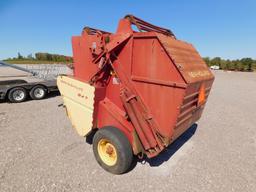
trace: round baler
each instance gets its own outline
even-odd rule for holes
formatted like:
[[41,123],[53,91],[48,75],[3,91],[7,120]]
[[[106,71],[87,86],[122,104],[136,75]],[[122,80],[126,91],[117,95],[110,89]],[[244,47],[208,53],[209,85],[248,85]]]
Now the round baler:
[[[91,28],[85,27],[81,35],[72,37],[74,64],[74,76],[59,76],[57,81],[58,87],[62,95],[68,116],[79,135],[85,137],[93,135],[93,150],[97,161],[104,169],[112,173],[119,174],[126,172],[129,168],[134,156],[153,158],[157,155],[196,122],[200,117],[204,108],[214,79],[213,75],[197,51],[191,44],[178,40],[170,30],[155,26],[132,15],[129,15],[120,20],[116,33],[111,33]],[[134,31],[132,25],[137,27],[139,31]]]

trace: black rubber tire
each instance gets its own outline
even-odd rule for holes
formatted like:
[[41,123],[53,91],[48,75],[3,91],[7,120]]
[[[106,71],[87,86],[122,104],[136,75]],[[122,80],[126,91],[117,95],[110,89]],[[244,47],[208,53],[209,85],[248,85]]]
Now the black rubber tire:
[[[124,133],[118,129],[114,127],[108,126],[110,127],[105,127],[97,131],[93,139],[93,150],[95,158],[101,167],[107,171],[114,174],[121,174],[126,172],[131,167],[133,159],[133,154],[132,149],[130,143]],[[106,165],[101,159],[98,153],[98,142],[102,139],[106,139],[116,148],[117,154],[117,161],[115,165],[111,166]]]
[[[29,93],[31,98],[34,100],[39,100],[45,98],[46,94],[47,94],[47,90],[44,86],[38,85],[36,86],[35,86],[31,89]],[[35,93],[36,89],[38,89],[38,88],[42,89],[44,92],[43,96],[41,97],[37,97]]]
[[[19,103],[25,101],[27,98],[27,93],[26,89],[25,89],[21,87],[15,87],[17,88],[12,88],[8,93],[8,100],[12,103]],[[20,100],[17,100],[14,95],[16,91],[22,91],[24,94],[24,98]]]

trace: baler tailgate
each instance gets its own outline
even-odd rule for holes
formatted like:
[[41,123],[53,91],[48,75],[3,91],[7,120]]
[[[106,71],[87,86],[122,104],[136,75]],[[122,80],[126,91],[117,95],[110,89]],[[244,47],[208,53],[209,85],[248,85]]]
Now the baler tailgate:
[[213,79],[213,75],[212,74],[205,63],[196,50],[191,44],[178,40],[165,36],[161,34],[157,34],[158,38],[165,49],[167,53],[174,63],[180,72],[187,83],[193,83],[206,80]]

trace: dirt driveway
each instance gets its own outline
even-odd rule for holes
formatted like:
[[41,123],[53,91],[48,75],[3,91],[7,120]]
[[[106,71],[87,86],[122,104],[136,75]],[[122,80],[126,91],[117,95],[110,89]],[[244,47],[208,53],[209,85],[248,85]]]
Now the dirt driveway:
[[163,153],[158,157],[143,164],[139,163],[131,172],[120,176],[111,175],[100,168],[94,159],[91,146],[85,143],[84,139],[78,136],[72,129],[63,109],[57,106],[62,102],[60,97],[56,96],[40,101],[30,101],[19,104],[0,103],[0,192],[15,191],[72,191],[76,192],[83,191],[145,191],[186,192],[203,191],[228,192],[232,191],[255,192],[256,188],[256,73],[238,73],[217,71],[216,80],[204,113],[197,126],[193,127]]

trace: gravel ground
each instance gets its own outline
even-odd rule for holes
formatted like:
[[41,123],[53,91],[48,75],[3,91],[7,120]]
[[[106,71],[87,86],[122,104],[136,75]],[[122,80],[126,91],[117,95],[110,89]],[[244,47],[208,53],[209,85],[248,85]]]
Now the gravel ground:
[[91,146],[87,143],[73,131],[63,109],[56,106],[62,102],[60,96],[55,96],[39,101],[30,101],[19,104],[0,103],[0,192],[11,191],[72,191],[76,192],[83,191],[166,191],[170,192],[185,191],[189,192],[200,191],[207,191],[226,192],[233,191],[256,192],[256,120],[255,116],[256,108],[256,73],[224,72],[220,71],[216,73],[216,79],[205,110],[203,115],[197,126],[194,126],[158,157],[143,164],[137,163],[136,167],[128,173],[120,176],[109,174],[99,167],[94,158]]

